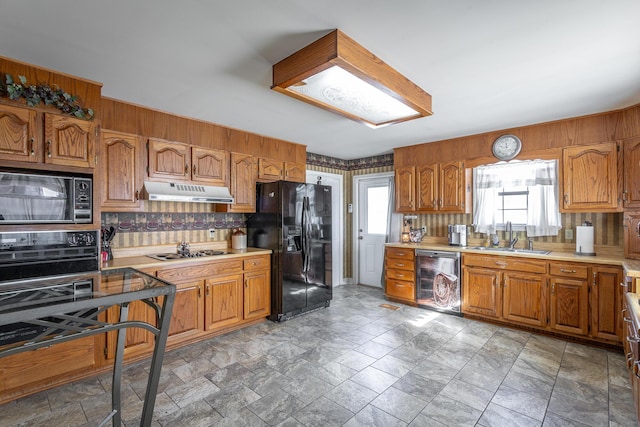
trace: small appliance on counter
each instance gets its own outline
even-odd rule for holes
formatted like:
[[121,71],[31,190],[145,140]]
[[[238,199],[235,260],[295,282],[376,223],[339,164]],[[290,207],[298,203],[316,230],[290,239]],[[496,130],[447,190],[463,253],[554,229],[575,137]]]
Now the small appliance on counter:
[[421,228],[410,228],[409,237],[410,242],[413,243],[420,243],[422,240],[426,232],[426,230]]
[[247,237],[245,232],[239,229],[237,229],[233,232],[232,237],[232,249],[241,250],[246,249],[247,247]]
[[585,221],[581,226],[576,226],[576,248],[575,255],[591,256],[595,256],[596,254],[594,250],[594,229],[592,225],[589,221]]
[[448,224],[448,242],[450,246],[467,246],[467,226],[463,224]]

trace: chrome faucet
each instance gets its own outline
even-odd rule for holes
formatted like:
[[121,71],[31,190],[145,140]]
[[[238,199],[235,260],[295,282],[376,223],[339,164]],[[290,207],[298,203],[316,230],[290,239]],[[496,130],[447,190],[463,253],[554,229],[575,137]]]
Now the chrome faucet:
[[518,241],[518,237],[513,238],[512,222],[508,221],[506,224],[506,230],[508,231],[509,235],[509,245],[510,249],[513,249],[515,245]]

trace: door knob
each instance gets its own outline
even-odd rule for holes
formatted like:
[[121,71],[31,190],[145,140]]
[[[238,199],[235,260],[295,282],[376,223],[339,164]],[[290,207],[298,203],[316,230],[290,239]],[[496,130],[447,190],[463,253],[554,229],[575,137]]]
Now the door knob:
[[363,238],[364,237],[360,236],[359,235],[358,240],[362,240]]

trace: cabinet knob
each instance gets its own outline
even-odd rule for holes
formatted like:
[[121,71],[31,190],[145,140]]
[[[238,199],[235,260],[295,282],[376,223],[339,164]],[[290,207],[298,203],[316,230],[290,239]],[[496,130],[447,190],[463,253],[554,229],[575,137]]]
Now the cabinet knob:
[[185,164],[184,175],[188,175],[189,171],[189,164]]
[[139,192],[140,194],[139,190],[136,190],[135,195],[135,200],[138,201],[139,201]]
[[551,294],[555,294],[555,283],[553,283],[552,286],[551,290]]
[[248,279],[245,279],[245,288],[248,288]]
[[51,144],[52,144],[51,140],[47,140],[47,157],[50,158],[52,157],[51,148]]
[[572,270],[562,269],[562,268],[559,270],[563,273],[576,273],[576,270]]
[[34,146],[34,139],[32,136],[29,141],[30,141],[30,155],[33,156],[35,155]]
[[569,202],[569,197],[568,193],[565,193],[564,196],[564,200],[565,204],[567,204],[568,206]]
[[193,164],[192,169],[192,173],[195,177],[197,169],[196,168],[196,164]]

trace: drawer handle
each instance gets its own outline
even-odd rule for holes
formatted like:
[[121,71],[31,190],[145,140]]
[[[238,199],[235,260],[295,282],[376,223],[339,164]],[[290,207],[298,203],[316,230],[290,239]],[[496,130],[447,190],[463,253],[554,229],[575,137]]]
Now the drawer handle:
[[398,267],[402,267],[406,265],[403,263],[398,263],[396,264]]
[[395,274],[399,277],[404,277],[404,274],[397,274],[399,273]]
[[396,253],[397,256],[402,256],[400,257],[405,256],[405,253],[398,253],[400,252]]
[[508,266],[508,263],[503,261],[496,261],[495,264],[501,266]]
[[563,273],[575,273],[578,271],[574,270],[569,270],[561,268],[560,271]]

